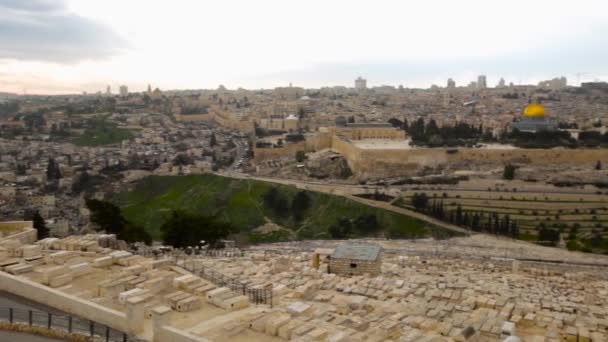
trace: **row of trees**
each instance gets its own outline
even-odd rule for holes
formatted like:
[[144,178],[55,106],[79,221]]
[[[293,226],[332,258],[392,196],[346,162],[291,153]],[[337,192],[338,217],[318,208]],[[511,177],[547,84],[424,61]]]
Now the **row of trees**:
[[304,219],[306,213],[312,204],[312,199],[307,191],[301,191],[297,192],[291,201],[287,197],[287,196],[276,187],[271,187],[263,196],[263,200],[265,207],[270,209],[277,217],[284,218],[293,217],[294,221],[298,222]]
[[403,121],[393,118],[388,121],[395,127],[405,130],[412,139],[412,142],[416,145],[421,145],[435,147],[447,145],[448,146],[456,146],[476,143],[480,141],[494,141],[492,135],[488,132],[484,132],[482,125],[476,126],[461,122],[451,126],[445,126],[439,127],[433,118],[427,122],[422,118],[419,118],[410,125],[406,118]]
[[173,211],[168,220],[164,222],[160,229],[164,243],[177,248],[191,247],[205,245],[215,248],[223,248],[222,240],[238,230],[233,226],[215,217],[189,213],[184,211]]
[[425,193],[415,193],[412,197],[411,203],[417,211],[419,211],[443,221],[463,227],[478,232],[483,232],[500,235],[515,237],[519,236],[519,229],[517,223],[511,219],[509,215],[507,214],[501,216],[497,213],[484,214],[484,213],[464,211],[459,203],[455,209],[447,209],[442,200],[435,200],[431,201]]
[[[231,225],[215,217],[196,214],[183,211],[173,211],[168,219],[164,222],[160,228],[163,242],[176,248],[180,248],[205,244],[213,248],[223,247],[220,241],[238,231]],[[130,242],[144,242],[149,245],[152,241],[151,235],[143,228],[129,221],[123,216],[120,208],[110,202],[93,199],[86,199],[86,205],[91,213],[91,221],[97,225],[97,230],[109,233],[116,234],[118,238]]]
[[365,214],[353,219],[342,217],[338,219],[336,223],[330,226],[328,230],[332,238],[339,239],[343,239],[355,236],[366,236],[375,235],[381,227],[375,214]]

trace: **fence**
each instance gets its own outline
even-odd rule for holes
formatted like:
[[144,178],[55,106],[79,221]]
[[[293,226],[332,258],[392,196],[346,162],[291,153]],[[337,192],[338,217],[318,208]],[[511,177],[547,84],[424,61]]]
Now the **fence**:
[[0,321],[4,321],[13,324],[22,324],[34,327],[66,332],[70,334],[77,334],[85,336],[94,337],[96,340],[108,342],[139,342],[139,340],[128,336],[126,333],[115,330],[105,325],[84,319],[67,315],[24,309],[8,307],[0,307]]
[[255,304],[267,304],[271,306],[273,305],[272,300],[273,299],[272,288],[264,287],[266,288],[254,288],[238,280],[225,275],[212,269],[204,267],[202,264],[198,263],[198,267],[194,259],[189,259],[191,260],[184,259],[183,266],[185,269],[212,283],[217,286],[230,288],[233,291],[239,293],[248,297],[251,302]]

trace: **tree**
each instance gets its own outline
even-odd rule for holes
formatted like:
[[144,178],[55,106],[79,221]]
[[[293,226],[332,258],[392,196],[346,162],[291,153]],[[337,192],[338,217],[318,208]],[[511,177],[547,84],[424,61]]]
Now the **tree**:
[[143,227],[137,226],[124,218],[119,208],[110,202],[93,199],[86,199],[85,203],[91,213],[90,220],[98,226],[100,230],[106,231],[107,233],[116,234],[118,238],[130,242],[144,242],[149,245],[152,241],[151,237],[149,234]]
[[352,229],[352,223],[348,218],[342,217],[338,219],[338,220],[335,224],[329,227],[329,232],[332,237],[332,238],[339,239],[347,238],[349,235]]
[[91,179],[91,178],[87,171],[85,169],[78,177],[74,182],[72,185],[72,192],[76,194],[78,194],[87,188],[88,185]]
[[189,156],[187,154],[181,153],[174,158],[173,163],[174,166],[181,166],[190,165],[194,163],[193,159]]
[[183,211],[173,211],[171,217],[160,227],[163,237],[164,243],[174,247],[179,248],[201,245],[202,242],[211,247],[221,247],[221,241],[235,231],[232,226],[213,217],[202,215],[187,213]]
[[277,187],[273,187],[264,194],[263,197],[264,205],[271,210],[277,216],[281,217],[285,217],[289,216],[289,210],[288,201],[285,197],[279,190]]
[[462,206],[459,204],[458,204],[456,209],[455,220],[455,224],[458,225],[463,225],[463,213]]
[[47,165],[46,176],[47,174],[47,180],[50,181],[57,180],[61,178],[61,173],[59,167],[59,166],[53,158],[49,158]]
[[503,171],[503,178],[507,180],[513,180],[515,176],[515,166],[514,166],[511,164],[506,164]]
[[428,196],[424,193],[414,193],[412,197],[411,202],[414,207],[417,211],[422,211],[426,209],[428,204]]
[[297,151],[295,157],[297,162],[302,163],[305,159],[306,161],[306,155],[304,151]]
[[93,199],[86,199],[85,203],[91,213],[90,218],[91,222],[95,223],[99,228],[99,230],[103,230],[108,233],[117,234],[123,230],[127,222],[125,218],[122,215],[120,208],[109,202]]
[[210,147],[213,147],[217,145],[216,137],[215,134],[212,134],[210,140]]
[[552,246],[555,246],[560,239],[560,235],[559,231],[554,229],[548,228],[542,223],[541,222],[540,227],[538,239],[541,243]]
[[364,236],[375,233],[381,227],[379,223],[375,214],[369,214],[365,215],[362,215],[356,218],[353,223],[353,227]]
[[312,201],[310,197],[306,191],[299,191],[295,196],[292,201],[292,205],[291,207],[293,215],[295,221],[301,221],[303,218],[305,213],[310,207]]
[[37,231],[37,238],[38,240],[43,239],[49,237],[49,230],[47,226],[46,225],[44,218],[40,215],[39,211],[36,210],[32,216],[33,226]]

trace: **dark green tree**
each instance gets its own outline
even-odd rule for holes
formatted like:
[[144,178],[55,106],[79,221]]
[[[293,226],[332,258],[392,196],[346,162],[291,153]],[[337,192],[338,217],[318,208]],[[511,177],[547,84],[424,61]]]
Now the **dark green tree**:
[[36,209],[32,217],[33,225],[37,232],[37,238],[38,240],[43,239],[49,237],[49,230],[44,219],[40,214]]
[[178,248],[201,245],[203,243],[213,248],[221,246],[220,240],[224,239],[235,231],[229,224],[218,220],[213,217],[187,213],[183,211],[173,211],[171,217],[160,227],[162,234],[164,243],[172,246]]
[[290,213],[289,214],[289,209],[288,201],[285,197],[279,190],[277,187],[273,187],[264,194],[263,197],[264,205],[273,212],[276,216],[281,217],[288,217]]
[[306,155],[304,151],[297,151],[295,156],[298,163],[302,163],[306,158]]
[[514,166],[511,164],[506,164],[503,171],[503,178],[507,180],[513,180],[515,176],[515,166]]
[[347,238],[352,230],[352,223],[348,218],[342,217],[341,216],[336,223],[329,227],[329,232],[332,238],[338,239],[342,239]]
[[91,213],[90,220],[98,226],[100,230],[106,231],[107,233],[116,234],[118,238],[126,241],[127,242],[144,242],[149,245],[152,241],[151,237],[145,229],[130,222],[124,218],[119,208],[110,202],[93,199],[86,199],[85,203]]
[[312,201],[309,195],[306,191],[299,191],[294,197],[292,201],[291,210],[295,221],[300,221],[303,219],[306,212],[310,207]]
[[428,196],[424,193],[414,193],[412,196],[411,202],[414,207],[417,211],[423,211],[427,208],[428,202]]
[[59,166],[53,158],[49,158],[47,165],[46,176],[47,174],[47,180],[50,181],[57,180],[61,178],[61,173],[59,167]]

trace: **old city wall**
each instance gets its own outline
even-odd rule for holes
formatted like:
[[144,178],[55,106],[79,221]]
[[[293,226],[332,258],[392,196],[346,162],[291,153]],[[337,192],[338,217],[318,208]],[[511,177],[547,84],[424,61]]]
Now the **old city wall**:
[[438,148],[423,148],[419,149],[389,150],[377,149],[362,150],[358,153],[348,153],[344,154],[354,172],[360,175],[375,175],[379,177],[388,177],[402,175],[410,171],[414,171],[421,167],[434,167],[443,165],[464,166],[470,163],[502,166],[507,163],[538,165],[585,165],[592,168],[599,159],[604,164],[608,163],[608,149],[514,149],[510,150],[500,149],[459,149],[454,153],[448,153],[448,149]]
[[458,153],[451,154],[449,160],[454,162],[499,163],[503,164],[508,162],[535,165],[586,165],[590,167],[594,166],[598,160],[608,164],[608,149],[513,149],[509,150],[493,149],[460,149]]
[[211,118],[209,118],[209,114],[194,114],[188,115],[176,114],[175,117],[178,122],[200,122],[207,121]]
[[321,133],[314,136],[309,137],[304,141],[292,144],[288,144],[282,147],[268,148],[254,148],[254,162],[259,163],[268,160],[278,159],[290,156],[295,156],[296,152],[299,151],[312,152],[321,150],[326,148],[330,148],[331,144],[331,136],[326,133]]
[[254,133],[255,129],[254,123],[250,121],[241,121],[233,120],[219,112],[215,111],[211,111],[208,115],[210,120],[212,120],[224,127],[237,130],[243,133]]
[[317,151],[328,148],[343,155],[354,173],[363,178],[370,177],[389,177],[398,176],[414,172],[422,167],[436,167],[444,165],[459,166],[464,166],[471,163],[480,164],[488,164],[500,166],[509,163],[537,165],[583,165],[593,167],[598,160],[608,166],[608,149],[485,149],[463,148],[456,149],[436,148],[390,149],[366,149],[358,147],[346,139],[331,133],[321,133],[309,138],[304,142],[289,145],[279,148],[254,148],[254,161],[261,162],[267,160],[278,159],[292,155],[301,150],[308,152]]
[[23,297],[28,299],[89,320],[103,324],[124,332],[128,331],[129,323],[125,314],[62,292],[37,283],[27,279],[2,272],[0,272],[0,290]]

